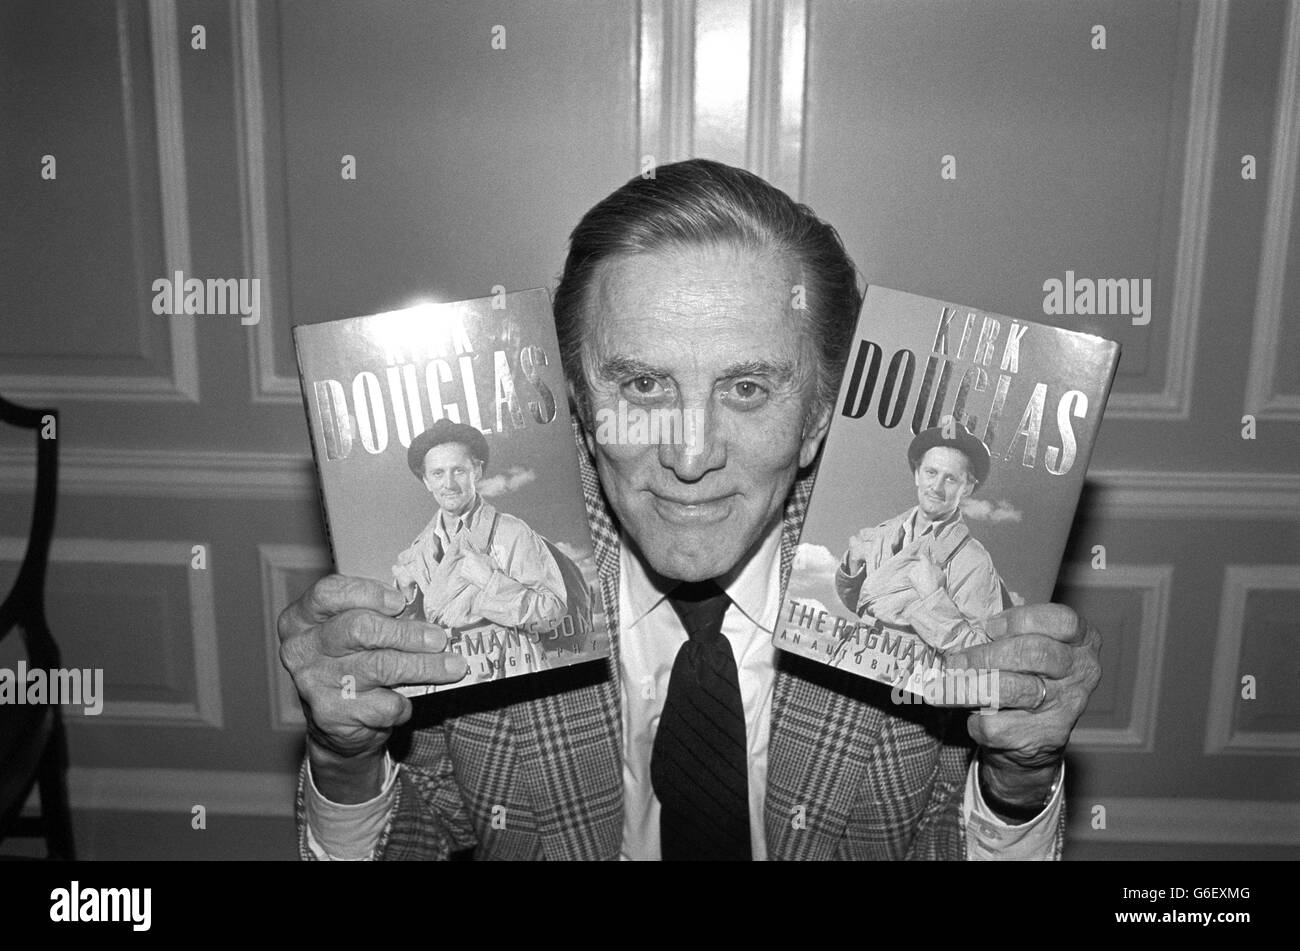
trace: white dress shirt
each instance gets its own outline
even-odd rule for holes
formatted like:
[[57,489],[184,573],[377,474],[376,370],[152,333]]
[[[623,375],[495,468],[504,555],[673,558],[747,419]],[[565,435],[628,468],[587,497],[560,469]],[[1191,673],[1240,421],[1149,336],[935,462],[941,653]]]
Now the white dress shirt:
[[[621,858],[658,860],[660,856],[660,806],[650,781],[650,759],[676,655],[689,638],[665,592],[657,589],[638,558],[623,544],[620,556],[619,639],[624,757],[625,818]],[[751,849],[754,860],[766,859],[763,811],[766,795],[767,758],[775,671],[772,629],[780,609],[779,547],[781,534],[778,525],[739,573],[718,582],[730,599],[721,628],[736,660],[746,731]]]
[[[659,804],[650,780],[650,756],[677,650],[689,639],[665,593],[657,588],[636,556],[621,545],[619,587],[619,634],[625,816],[621,859],[660,859]],[[779,561],[781,526],[777,524],[754,556],[732,577],[718,581],[732,601],[724,617],[722,631],[736,658],[747,732],[750,821],[752,854],[756,861],[767,858],[763,811],[766,794],[767,760],[776,657],[772,636],[780,606]],[[1050,860],[1063,801],[1063,773],[1059,776],[1049,803],[1037,817],[1020,825],[1007,824],[988,807],[980,794],[975,758],[968,774],[962,809],[969,860],[997,859]],[[319,859],[357,859],[371,856],[395,800],[395,769],[386,755],[386,779],[380,794],[366,803],[342,806],[325,800],[316,789],[308,768],[306,807],[308,846]]]

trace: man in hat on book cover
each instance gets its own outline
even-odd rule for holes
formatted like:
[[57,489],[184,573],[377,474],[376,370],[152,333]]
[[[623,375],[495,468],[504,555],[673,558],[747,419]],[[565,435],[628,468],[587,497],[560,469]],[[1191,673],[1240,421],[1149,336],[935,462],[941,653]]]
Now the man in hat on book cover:
[[[478,488],[488,461],[488,444],[479,429],[443,418],[413,439],[408,452],[408,466],[437,502],[437,511],[412,544],[398,555],[393,571],[396,584],[411,603],[421,598],[424,618],[446,628],[462,629],[486,621],[531,632],[549,629],[566,613],[565,583],[561,571],[544,538],[516,516],[500,512],[483,498]],[[543,654],[528,638],[521,639],[529,643],[531,657],[515,661],[539,670]]]
[[987,641],[982,621],[1003,610],[1002,584],[988,551],[971,534],[962,518],[961,505],[988,477],[991,457],[984,443],[948,417],[942,425],[922,431],[910,443],[907,455],[916,487],[917,505],[875,527],[863,529],[854,535],[836,573],[836,589],[841,600],[854,614],[917,633],[930,645],[943,652]]

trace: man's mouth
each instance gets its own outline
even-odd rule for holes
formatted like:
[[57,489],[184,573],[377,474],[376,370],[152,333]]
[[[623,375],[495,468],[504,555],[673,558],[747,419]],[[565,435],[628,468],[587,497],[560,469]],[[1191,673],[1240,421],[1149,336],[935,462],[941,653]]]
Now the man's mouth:
[[663,520],[676,525],[693,527],[712,524],[722,521],[730,514],[732,495],[727,495],[704,498],[674,497],[651,492],[652,503],[656,511]]

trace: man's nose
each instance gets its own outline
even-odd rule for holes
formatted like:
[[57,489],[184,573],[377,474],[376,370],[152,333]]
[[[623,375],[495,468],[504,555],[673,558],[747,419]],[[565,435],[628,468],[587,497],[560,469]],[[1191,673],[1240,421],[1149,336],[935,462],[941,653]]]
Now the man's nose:
[[687,401],[680,407],[681,425],[673,439],[663,439],[659,446],[659,461],[663,466],[672,470],[679,480],[687,482],[697,481],[710,471],[723,466],[726,460],[726,439],[708,398]]

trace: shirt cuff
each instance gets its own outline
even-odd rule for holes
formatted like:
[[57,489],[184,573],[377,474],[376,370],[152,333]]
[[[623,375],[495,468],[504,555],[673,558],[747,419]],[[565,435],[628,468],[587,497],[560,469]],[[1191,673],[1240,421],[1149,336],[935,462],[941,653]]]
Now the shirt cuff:
[[304,797],[307,846],[318,860],[347,861],[369,860],[377,846],[395,801],[397,771],[387,750],[384,755],[384,779],[380,792],[371,800],[355,804],[339,804],[326,799],[315,786],[309,760],[307,766],[307,786]]
[[1057,831],[1063,802],[1064,761],[1060,767],[1051,798],[1039,815],[1023,824],[1015,825],[1009,824],[995,813],[983,799],[978,778],[979,758],[974,756],[969,770],[963,799],[968,860],[1016,860],[1045,861],[1054,859]]

